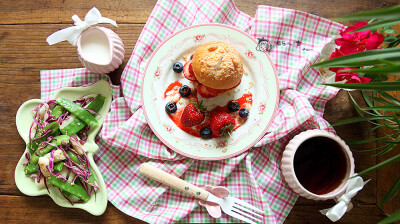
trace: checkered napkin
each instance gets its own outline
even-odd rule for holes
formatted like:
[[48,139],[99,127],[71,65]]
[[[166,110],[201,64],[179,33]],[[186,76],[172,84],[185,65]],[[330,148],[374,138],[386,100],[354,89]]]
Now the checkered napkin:
[[[140,164],[147,162],[198,186],[215,185],[227,187],[230,191],[230,195],[244,200],[265,211],[264,223],[283,223],[295,202],[297,197],[282,180],[279,163],[282,152],[288,141],[296,134],[304,130],[317,128],[334,131],[322,117],[326,102],[334,97],[338,90],[321,85],[323,81],[318,71],[308,66],[317,60],[321,50],[341,29],[342,25],[310,14],[295,10],[265,6],[259,6],[254,18],[238,10],[232,1],[175,1],[159,0],[155,6],[140,36],[121,77],[121,87],[113,86],[114,96],[110,111],[105,120],[103,128],[97,139],[100,150],[94,157],[105,179],[109,201],[124,213],[150,223],[169,223],[173,222],[194,223],[216,222],[227,223],[239,221],[224,214],[217,220],[208,215],[205,208],[200,206],[196,199],[144,177],[138,173]],[[145,66],[151,54],[160,43],[173,33],[188,26],[203,23],[222,23],[241,29],[258,40],[258,50],[267,51],[275,64],[279,78],[280,101],[276,117],[267,134],[250,150],[236,157],[219,161],[198,161],[181,156],[165,146],[153,133],[145,119],[140,101],[140,88]],[[92,74],[84,68],[41,72],[42,98],[47,98],[60,87],[87,85],[108,76]],[[124,97],[119,97],[121,89]]]

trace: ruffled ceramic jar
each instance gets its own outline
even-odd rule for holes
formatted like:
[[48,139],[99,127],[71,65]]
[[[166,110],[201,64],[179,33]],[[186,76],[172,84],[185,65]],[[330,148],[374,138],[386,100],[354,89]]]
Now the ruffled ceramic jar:
[[[320,130],[308,130],[297,135],[289,142],[284,151],[282,156],[281,163],[281,169],[284,179],[291,189],[298,194],[303,197],[314,200],[323,200],[332,199],[336,198],[341,195],[346,191],[348,184],[348,178],[354,176],[354,159],[351,152],[349,148],[343,140],[336,135],[332,133],[326,131]],[[294,163],[294,159],[297,151],[302,144],[303,143],[308,140],[316,137],[320,137],[325,138],[332,142],[332,141],[336,142],[338,147],[343,153],[345,162],[345,172],[343,180],[336,188],[329,192],[323,194],[319,194],[313,193],[305,188],[300,182],[296,175]],[[322,148],[319,150],[323,150],[326,148]]]

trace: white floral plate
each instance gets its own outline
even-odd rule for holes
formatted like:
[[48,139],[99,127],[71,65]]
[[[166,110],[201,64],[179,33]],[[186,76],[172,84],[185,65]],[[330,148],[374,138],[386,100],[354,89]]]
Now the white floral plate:
[[[91,170],[95,176],[96,182],[100,189],[96,192],[96,196],[92,195],[89,201],[84,203],[71,205],[61,194],[56,188],[49,187],[50,193],[48,192],[46,188],[39,188],[33,179],[25,175],[23,164],[27,162],[25,154],[29,150],[26,148],[17,165],[15,171],[15,180],[17,188],[24,194],[30,196],[36,196],[48,194],[59,206],[71,208],[80,208],[94,215],[99,215],[103,214],[107,206],[107,195],[106,188],[103,177],[93,159],[94,154],[98,151],[99,148],[95,142],[95,137],[99,131],[109,109],[111,104],[112,94],[110,86],[107,81],[102,80],[95,83],[95,84],[85,87],[65,87],[55,92],[51,99],[62,97],[72,100],[75,100],[84,97],[94,96],[101,93],[106,99],[104,104],[96,118],[100,124],[95,127],[90,129],[88,133],[88,137],[84,145],[90,165]],[[37,99],[33,99],[27,101],[21,105],[16,114],[16,125],[19,133],[23,140],[27,143],[29,142],[29,130],[33,120],[33,114],[32,110],[39,104],[43,102],[43,100]]]
[[[178,153],[191,158],[202,160],[220,160],[238,155],[251,147],[264,136],[275,115],[279,100],[278,76],[271,59],[265,52],[258,50],[257,41],[243,31],[222,24],[203,24],[186,28],[173,34],[160,44],[151,56],[145,68],[145,73],[142,84],[141,98],[145,116],[152,130],[164,144]],[[182,75],[174,72],[171,66],[177,61],[184,62],[199,46],[210,41],[223,41],[233,46],[240,54],[246,71],[241,83],[231,94],[226,94],[210,99],[203,99],[206,105],[225,105],[230,100],[239,98],[245,93],[250,92],[253,96],[252,108],[246,122],[234,132],[230,138],[214,138],[206,140],[193,136],[183,131],[173,123],[164,109],[167,101],[164,97],[164,92],[169,84],[178,80],[183,84],[192,85]]]

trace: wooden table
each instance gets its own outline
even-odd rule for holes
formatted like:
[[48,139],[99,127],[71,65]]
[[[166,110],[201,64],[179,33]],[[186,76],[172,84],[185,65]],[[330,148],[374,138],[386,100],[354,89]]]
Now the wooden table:
[[[26,223],[30,222],[51,223],[144,223],[121,212],[109,203],[107,210],[102,216],[96,217],[77,209],[67,209],[57,206],[48,196],[30,197],[23,195],[17,188],[14,181],[14,169],[25,147],[23,140],[18,135],[15,124],[15,115],[18,108],[24,101],[35,98],[40,98],[40,70],[83,67],[77,57],[76,48],[65,42],[50,46],[45,41],[47,36],[59,29],[71,26],[71,15],[76,14],[83,18],[89,9],[95,6],[99,9],[103,16],[116,20],[119,26],[115,29],[109,26],[117,32],[125,44],[126,53],[123,65],[116,71],[112,73],[113,83],[119,83],[120,74],[128,60],[143,27],[156,1],[125,0],[115,1],[100,0],[95,2],[86,0],[54,1],[35,0],[27,1],[2,0],[0,4],[0,92],[0,135],[0,160],[3,166],[0,170],[0,220],[5,223]],[[352,1],[344,0],[329,1],[321,0],[308,0],[286,1],[237,0],[236,4],[239,9],[250,15],[255,15],[257,5],[262,4],[297,9],[324,17],[331,18],[359,11],[380,8],[398,4],[399,0],[356,0]],[[343,217],[338,223],[375,223],[384,217],[384,212],[390,213],[399,208],[399,200],[386,204],[383,210],[376,206],[382,198],[385,191],[393,183],[394,179],[390,179],[390,175],[398,172],[399,168],[391,167],[368,175],[372,180],[354,200],[354,209]],[[287,218],[286,223],[329,223],[329,220],[318,212],[319,209],[327,208],[333,205],[332,201],[318,202],[300,198]],[[345,91],[341,91],[326,107],[325,118],[331,123],[348,118],[357,116]],[[366,138],[367,130],[364,123],[336,128],[337,134],[346,140]],[[357,172],[377,163],[381,158],[372,157],[370,153],[354,153]],[[355,92],[356,98],[360,98],[359,94]],[[351,147],[356,150],[362,147]],[[369,147],[373,147],[374,143],[370,143]]]

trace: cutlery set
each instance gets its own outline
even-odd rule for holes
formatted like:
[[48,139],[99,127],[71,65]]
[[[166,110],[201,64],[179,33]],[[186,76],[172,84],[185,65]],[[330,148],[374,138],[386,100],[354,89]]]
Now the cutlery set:
[[211,202],[216,203],[221,207],[222,211],[228,215],[251,224],[262,223],[264,211],[263,211],[244,201],[236,198],[231,197],[219,198],[215,196],[207,191],[199,187],[189,183],[173,175],[166,172],[147,163],[143,163],[140,168],[140,173],[145,176],[151,179],[159,182],[180,191],[188,194],[198,199]]

